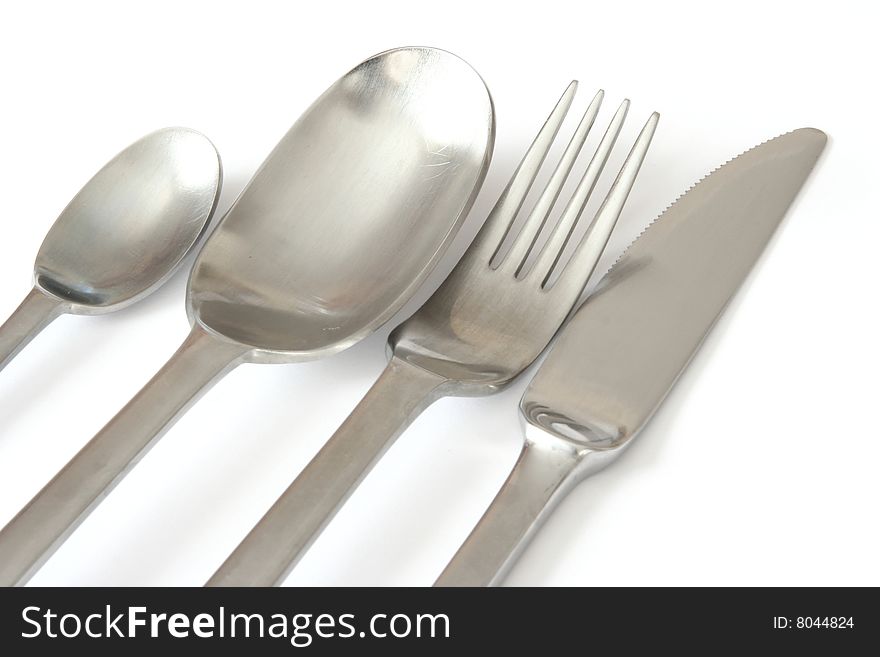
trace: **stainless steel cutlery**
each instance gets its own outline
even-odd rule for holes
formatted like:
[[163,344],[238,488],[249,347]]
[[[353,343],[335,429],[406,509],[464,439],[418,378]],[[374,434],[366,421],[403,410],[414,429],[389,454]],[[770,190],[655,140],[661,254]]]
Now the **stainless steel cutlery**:
[[[441,396],[487,394],[504,387],[541,353],[577,301],[608,240],[646,154],[658,120],[657,113],[649,118],[588,230],[567,262],[560,260],[621,129],[629,103],[625,100],[616,112],[580,182],[541,250],[538,240],[598,112],[603,95],[600,91],[591,102],[543,192],[507,251],[501,250],[571,103],[577,85],[573,82],[560,99],[468,251],[434,295],[411,317],[395,329],[390,338],[392,355],[388,366],[353,412],[211,579],[210,585],[278,585],[375,463],[418,413]],[[539,251],[533,265],[529,263],[529,253]]]
[[436,582],[439,586],[485,586],[499,583],[541,523],[575,484],[613,462],[630,443],[656,410],[758,258],[821,154],[827,140],[824,132],[802,128],[762,144],[718,168],[683,195],[634,242],[603,279],[599,287],[563,331],[521,400],[520,411],[525,427],[525,443],[511,474],[481,520]]
[[[196,262],[188,285],[187,308],[193,328],[176,353],[146,386],[0,532],[0,584],[24,583],[177,418],[211,385],[241,362],[297,362],[326,356],[351,346],[390,318],[424,279],[450,242],[472,202],[488,167],[494,138],[494,118],[491,100],[483,81],[469,65],[450,53],[430,48],[405,48],[389,51],[363,62],[330,87],[301,117],[271,153],[208,240]],[[446,108],[445,99],[455,97],[454,108]]]
[[[602,105],[603,91],[594,96],[535,201],[525,205],[574,98],[577,83],[572,81],[540,130],[470,247],[434,295],[391,333],[389,364],[346,420],[210,579],[208,585],[279,585],[392,443],[423,410],[442,397],[492,394],[510,384],[558,337],[519,404],[526,434],[520,456],[493,502],[435,583],[439,586],[484,586],[499,584],[545,519],[576,484],[614,461],[651,418],[761,253],[826,146],[825,133],[804,127],[766,142],[721,166],[682,195],[624,252],[582,307],[574,311],[618,221],[647,153],[660,116],[651,114],[589,222],[581,221],[626,119],[628,99],[617,108],[577,183],[568,183]],[[347,349],[389,320],[420,286],[451,242],[483,183],[494,145],[494,107],[480,75],[461,59],[440,49],[411,47],[384,51],[353,68],[311,105],[272,151],[205,243],[190,274],[186,302],[191,332],[161,369],[0,532],[0,585],[23,585],[152,446],[214,383],[241,363],[293,363],[320,358]],[[135,303],[166,281],[203,234],[217,204],[222,177],[219,156],[207,138],[190,130],[170,127],[143,138],[116,156],[78,193],[51,228],[36,258],[33,289],[0,329],[0,370],[44,327],[61,313],[99,314]],[[558,202],[567,183],[573,190],[564,204]]]

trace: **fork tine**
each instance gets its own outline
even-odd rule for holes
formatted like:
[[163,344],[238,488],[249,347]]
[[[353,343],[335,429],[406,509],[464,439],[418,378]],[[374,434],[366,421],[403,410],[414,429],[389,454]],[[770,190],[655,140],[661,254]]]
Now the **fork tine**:
[[542,276],[542,285],[545,285],[563,252],[580,218],[611,152],[624,122],[629,106],[629,100],[624,100],[617,110],[573,195],[568,202],[557,224],[542,249],[531,270],[525,275],[529,276],[536,274]]
[[589,105],[546,186],[515,239],[510,249],[503,257],[503,261],[497,264],[500,268],[502,263],[508,263],[504,266],[514,270],[514,274],[518,275],[532,250],[553,208],[589,133],[601,105],[605,91],[599,90]]
[[513,223],[541,167],[573,100],[578,84],[576,80],[569,84],[523,158],[505,189],[485,221],[473,245],[481,250],[488,250],[491,254],[488,259],[494,259]]
[[655,112],[651,115],[638,136],[619,173],[589,228],[552,287],[559,287],[563,293],[579,296],[596,266],[615,226],[645,158],[659,120],[659,114]]

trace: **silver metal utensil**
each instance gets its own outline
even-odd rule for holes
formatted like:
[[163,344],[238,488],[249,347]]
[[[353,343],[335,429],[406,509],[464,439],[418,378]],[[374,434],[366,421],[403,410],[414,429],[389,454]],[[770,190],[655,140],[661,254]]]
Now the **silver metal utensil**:
[[531,264],[529,254],[538,247],[540,234],[581,149],[601,104],[602,91],[593,99],[545,189],[506,253],[501,249],[573,99],[576,87],[572,82],[551,114],[470,248],[440,288],[413,316],[395,329],[389,341],[393,354],[387,367],[349,417],[210,580],[209,585],[278,585],[393,441],[424,408],[442,396],[487,394],[504,387],[540,354],[577,301],[604,248],[642,164],[658,120],[656,113],[650,117],[582,241],[567,262],[559,260],[614,145],[625,116],[628,100],[618,108],[585,173],[546,242]]
[[338,352],[360,340],[390,318],[425,278],[450,241],[467,212],[485,175],[493,146],[494,118],[491,100],[483,81],[469,65],[450,53],[430,48],[401,48],[368,59],[337,81],[307,110],[267,158],[208,241],[194,266],[186,297],[192,332],[162,369],[0,533],[0,584],[23,583],[186,409],[217,380],[241,362],[299,362]]
[[166,128],[145,136],[115,156],[79,192],[55,221],[38,252],[34,270],[34,287],[0,329],[0,370],[41,330],[63,313],[91,315],[119,310],[147,296],[170,277],[205,231],[219,197],[222,176],[219,155],[207,137],[186,128]]
[[762,144],[720,167],[684,194],[633,243],[564,330],[525,393],[519,408],[525,423],[525,445],[507,481],[481,520],[436,582],[437,586],[477,586],[498,584],[544,520],[574,485],[614,461],[654,413],[758,258],[816,162],[827,141],[824,132],[802,128]]

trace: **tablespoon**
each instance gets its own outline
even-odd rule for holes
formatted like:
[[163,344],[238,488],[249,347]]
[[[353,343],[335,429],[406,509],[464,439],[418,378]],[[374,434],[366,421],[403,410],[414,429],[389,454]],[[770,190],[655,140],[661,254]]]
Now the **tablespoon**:
[[195,264],[188,286],[187,306],[193,329],[178,350],[148,384],[108,423],[0,533],[0,585],[23,583],[188,407],[218,379],[242,362],[300,362],[335,353],[357,342],[393,316],[432,269],[470,208],[487,170],[494,138],[494,117],[491,99],[483,81],[469,65],[450,53],[430,48],[403,48],[382,53],[362,63],[336,82],[306,111],[268,157],[206,243]]
[[116,311],[140,300],[162,285],[175,271],[204,232],[218,201],[222,176],[219,154],[209,140],[198,132],[184,128],[165,128],[143,137],[115,156],[81,189],[57,219],[41,245],[34,266],[34,287],[0,329],[0,370],[49,323],[63,313],[90,315]]

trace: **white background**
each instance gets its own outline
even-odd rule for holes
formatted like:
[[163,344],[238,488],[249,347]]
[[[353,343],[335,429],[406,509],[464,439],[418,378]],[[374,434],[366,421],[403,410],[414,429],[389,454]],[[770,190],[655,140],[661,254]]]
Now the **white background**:
[[[16,3],[0,20],[0,281],[0,317],[10,313],[29,289],[31,264],[44,235],[68,200],[113,154],[143,134],[166,125],[192,126],[210,136],[223,156],[226,178],[218,218],[298,114],[341,74],[375,52],[402,45],[433,45],[453,51],[477,68],[492,91],[497,111],[497,142],[491,171],[465,228],[434,276],[390,326],[339,356],[303,365],[244,365],[220,383],[174,427],[34,577],[32,584],[201,585],[345,417],[385,364],[384,342],[390,327],[417,307],[448,271],[497,197],[524,149],[570,78],[583,83],[574,109],[583,108],[596,87],[607,91],[602,123],[625,95],[633,102],[620,144],[628,143],[653,109],[663,114],[654,144],[610,248],[607,261],[680,192],[722,161],[778,133],[810,124],[830,133],[829,147],[765,256],[657,416],[621,460],[571,493],[507,579],[510,585],[879,585],[877,388],[878,384],[877,248],[879,243],[876,19],[868,3],[672,2],[561,3],[379,2]],[[496,397],[443,400],[428,410],[395,445],[288,579],[290,585],[430,585],[482,513],[513,463],[521,442],[516,404],[532,371]],[[185,270],[158,292],[130,309],[103,317],[61,317],[0,373],[0,525],[6,522],[150,377],[188,332],[184,308]]]

